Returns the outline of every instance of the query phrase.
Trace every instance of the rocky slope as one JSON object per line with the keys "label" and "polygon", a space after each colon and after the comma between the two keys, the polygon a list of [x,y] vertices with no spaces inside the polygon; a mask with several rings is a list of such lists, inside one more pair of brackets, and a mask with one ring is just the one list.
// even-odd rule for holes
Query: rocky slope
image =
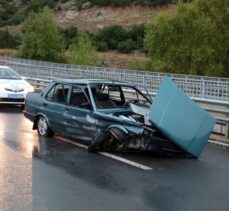
{"label": "rocky slope", "polygon": [[96,6],[90,7],[86,9],[78,11],[74,5],[74,1],[69,1],[61,7],[63,9],[54,12],[56,19],[60,26],[65,27],[72,25],[77,26],[79,30],[85,30],[93,32],[106,26],[115,25],[121,25],[127,28],[129,28],[134,25],[143,24],[147,23],[155,17],[158,13],[162,11],[171,12],[174,10],[172,5],[160,7],[158,8],[148,7],[134,6],[117,8],[109,7],[100,7]]}
{"label": "rocky slope", "polygon": [[[127,28],[131,28],[133,25],[144,24],[148,22],[154,18],[160,11],[172,12],[175,5],[170,5],[159,7],[145,7],[137,6],[133,5],[128,7],[111,7],[91,6],[90,4],[81,10],[77,9],[75,0],[63,1],[60,0],[55,2],[53,9],[54,15],[57,21],[60,26],[65,28],[69,26],[77,26],[80,31],[85,30],[92,32],[94,32],[107,26],[114,25],[121,25]],[[17,16],[19,16],[24,13],[25,13],[28,8],[28,1],[24,0],[26,3],[23,4],[23,0],[10,0],[8,1],[2,1],[6,3],[0,3],[0,17],[1,15],[1,9],[6,12],[6,8],[10,8],[7,14],[4,15],[4,21],[7,17],[10,21]],[[10,27],[12,32],[16,33],[20,31],[18,25],[16,27],[15,25]],[[12,9],[14,11],[12,14]]]}

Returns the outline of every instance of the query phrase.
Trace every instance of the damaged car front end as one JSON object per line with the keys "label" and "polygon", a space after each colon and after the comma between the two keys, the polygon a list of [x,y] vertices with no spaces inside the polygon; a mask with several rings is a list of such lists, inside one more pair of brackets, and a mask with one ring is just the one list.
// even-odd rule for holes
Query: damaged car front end
{"label": "damaged car front end", "polygon": [[172,154],[187,155],[193,157],[198,157],[206,144],[215,122],[214,118],[198,106],[178,88],[175,86],[169,78],[165,76],[158,92],[153,102],[147,91],[142,91],[133,85],[122,82],[102,79],[87,79],[65,80],[58,80],[53,82],[39,94],[29,94],[26,99],[25,116],[35,123],[32,129],[37,129],[39,134],[45,136],[51,136],[55,132],[72,137],[89,145],[87,149],[91,152],[99,150],[112,151],[120,150],[125,151],[133,150],[136,151],[148,151],[168,155]]}

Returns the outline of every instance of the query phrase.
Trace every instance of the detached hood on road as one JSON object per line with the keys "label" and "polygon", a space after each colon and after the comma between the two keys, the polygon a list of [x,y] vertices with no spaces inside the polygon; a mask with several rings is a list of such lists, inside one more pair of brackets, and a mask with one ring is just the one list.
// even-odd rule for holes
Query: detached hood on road
{"label": "detached hood on road", "polygon": [[194,102],[185,94],[166,76],[165,76],[158,92],[150,109],[149,119],[151,123],[163,133],[166,137],[188,153],[195,157],[199,156],[207,142],[210,135],[215,124],[215,119],[205,111],[201,108]]}

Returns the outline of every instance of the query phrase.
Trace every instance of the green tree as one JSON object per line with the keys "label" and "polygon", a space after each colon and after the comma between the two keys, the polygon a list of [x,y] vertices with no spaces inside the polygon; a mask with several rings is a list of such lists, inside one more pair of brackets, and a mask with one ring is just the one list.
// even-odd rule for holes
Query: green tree
{"label": "green tree", "polygon": [[178,5],[176,12],[173,16],[165,14],[161,14],[156,20],[147,25],[146,30],[145,47],[151,57],[151,69],[169,72],[218,76],[229,76],[228,65],[229,57],[229,12],[228,8],[229,4],[228,0],[197,0],[192,3],[187,5],[183,4]]}
{"label": "green tree", "polygon": [[70,63],[81,65],[86,65],[90,66],[97,65],[98,61],[98,59],[95,54],[96,52],[95,47],[93,46],[88,34],[86,33],[81,33],[79,36],[77,41],[71,46],[69,54],[69,59]]}
{"label": "green tree", "polygon": [[22,37],[21,44],[17,53],[19,57],[30,59],[37,59],[51,61],[61,61],[63,58],[63,40],[60,33],[59,29],[55,21],[52,13],[48,7],[45,7],[43,10],[37,13],[32,12],[28,17],[22,24],[22,33],[23,31]]}

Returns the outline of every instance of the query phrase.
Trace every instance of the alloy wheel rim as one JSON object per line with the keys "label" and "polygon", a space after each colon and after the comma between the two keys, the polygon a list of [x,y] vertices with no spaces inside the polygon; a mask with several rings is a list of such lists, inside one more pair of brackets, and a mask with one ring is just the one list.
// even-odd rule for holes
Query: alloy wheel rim
{"label": "alloy wheel rim", "polygon": [[41,117],[39,120],[38,124],[38,128],[39,132],[41,135],[45,135],[47,131],[47,127],[48,129],[46,121],[44,117]]}

